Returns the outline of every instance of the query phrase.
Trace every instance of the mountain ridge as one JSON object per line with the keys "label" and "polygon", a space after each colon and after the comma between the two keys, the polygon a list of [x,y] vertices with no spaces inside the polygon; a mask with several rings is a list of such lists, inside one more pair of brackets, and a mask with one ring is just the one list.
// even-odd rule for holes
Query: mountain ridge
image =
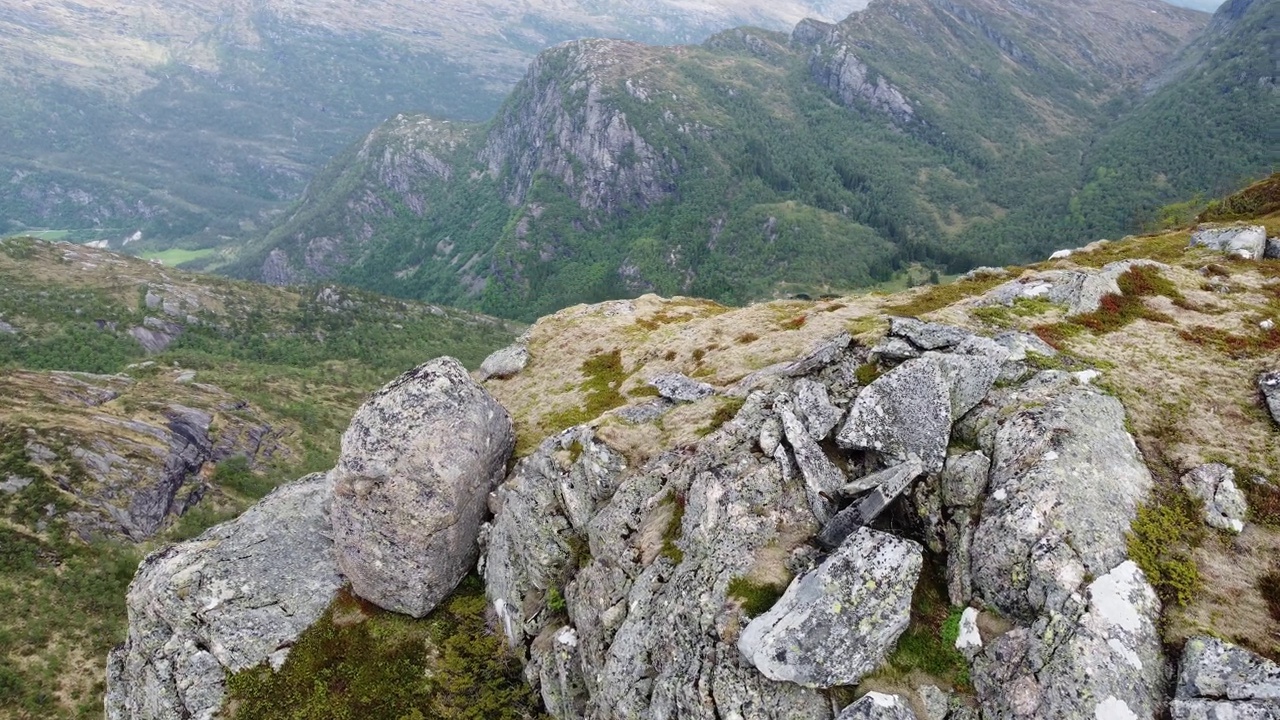
{"label": "mountain ridge", "polygon": [[[402,295],[464,304],[528,319],[567,304],[654,290],[742,302],[780,291],[823,292],[881,281],[906,264],[926,260],[946,270],[1017,260],[1043,251],[1047,236],[1072,232],[1066,200],[1079,186],[1088,143],[1125,101],[1202,23],[1202,15],[1147,0],[1112,6],[1081,0],[1020,14],[980,0],[966,3],[913,1],[875,3],[837,25],[805,20],[788,36],[747,29],[724,32],[699,47],[653,48],[595,40],[559,46],[542,54],[492,122],[460,130],[449,180],[404,175],[395,189],[380,181],[382,170],[345,153],[317,178],[293,215],[231,265],[232,274],[259,278],[267,255],[273,281],[315,277],[304,256],[332,247],[344,260],[325,265],[346,281]],[[407,181],[417,186],[412,208],[385,204]],[[358,185],[357,196],[384,198],[377,212],[359,212],[366,203],[343,194]],[[367,142],[400,128],[433,121],[402,116]],[[1065,18],[1085,18],[1075,30],[1052,31]],[[775,227],[797,230],[782,250]],[[843,275],[828,260],[838,255],[853,263]],[[436,257],[445,246],[466,257]],[[1112,220],[1108,232],[1129,228]]]}

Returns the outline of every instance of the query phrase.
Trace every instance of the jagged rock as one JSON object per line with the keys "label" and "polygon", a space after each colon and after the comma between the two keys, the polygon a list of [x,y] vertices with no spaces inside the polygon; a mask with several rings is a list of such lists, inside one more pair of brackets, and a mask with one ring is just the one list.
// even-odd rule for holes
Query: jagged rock
{"label": "jagged rock", "polygon": [[973,596],[970,574],[971,550],[976,522],[975,512],[985,491],[991,462],[981,450],[949,456],[939,480],[941,499],[947,519],[942,529],[947,561],[946,573],[949,598],[953,605],[966,605]]}
{"label": "jagged rock", "polygon": [[1191,247],[1201,246],[1250,260],[1263,260],[1267,247],[1266,227],[1261,226],[1206,228],[1195,231],[1191,237]]}
{"label": "jagged rock", "polygon": [[1157,623],[1160,607],[1153,590],[1133,561],[1126,561],[1087,586],[1087,604],[1075,602],[1061,614],[1048,614],[1028,629],[1018,628],[999,637],[975,659],[972,676],[984,717],[1105,718],[1153,718],[1165,701],[1165,665]]}
{"label": "jagged rock", "polygon": [[919,458],[913,455],[905,462],[856,480],[840,489],[840,494],[848,496],[870,491],[856,502],[842,510],[826,523],[816,539],[819,544],[827,548],[837,548],[857,528],[869,524],[924,471],[923,465]]}
{"label": "jagged rock", "polygon": [[1062,374],[1040,373],[1041,382],[1024,385],[1004,413],[1011,413],[995,431],[989,490],[973,540],[971,566],[974,592],[1006,616],[1030,622],[1047,609],[1058,608],[1080,589],[1086,576],[1101,577],[1127,558],[1125,535],[1153,481],[1125,427],[1125,409],[1116,399],[1086,387],[1052,381]]}
{"label": "jagged rock", "polygon": [[813,513],[820,523],[825,523],[830,519],[834,510],[834,497],[846,482],[846,476],[827,456],[820,446],[813,440],[809,432],[792,411],[790,405],[790,398],[785,396],[785,402],[775,401],[786,440],[802,476]]}
{"label": "jagged rock", "polygon": [[677,373],[667,373],[652,377],[647,384],[657,389],[661,397],[678,402],[693,402],[714,395],[715,391],[713,387],[705,383],[693,380],[684,375]]}
{"label": "jagged rock", "polygon": [[837,716],[836,720],[917,720],[917,716],[912,711],[908,705],[900,696],[871,691],[860,699],[847,707]]}
{"label": "jagged rock", "polygon": [[478,558],[477,534],[487,511],[487,495],[501,480],[515,442],[510,416],[485,390],[473,382],[462,365],[452,358],[439,358],[406,373],[370,397],[356,413],[342,440],[342,451],[334,471],[333,527],[338,562],[356,594],[385,608],[421,618],[452,592]]}
{"label": "jagged rock", "polygon": [[529,354],[526,344],[517,343],[494,352],[487,357],[480,366],[479,374],[481,381],[493,378],[505,379],[517,374],[525,368],[529,360]]}
{"label": "jagged rock", "polygon": [[147,309],[155,309],[160,308],[163,304],[163,298],[152,291],[148,289],[144,297],[144,303]]}
{"label": "jagged rock", "polygon": [[1181,476],[1182,485],[1190,494],[1203,502],[1205,522],[1212,527],[1236,533],[1243,531],[1245,517],[1248,509],[1245,496],[1235,483],[1234,469],[1219,463],[1213,463],[1200,466]]}
{"label": "jagged rock", "polygon": [[1280,371],[1262,373],[1258,379],[1258,386],[1271,416],[1276,423],[1280,423]]}
{"label": "jagged rock", "polygon": [[141,564],[128,592],[129,630],[126,642],[111,652],[107,670],[106,716],[110,720],[212,720],[222,708],[227,674],[272,661],[280,662],[298,636],[321,616],[342,585],[329,536],[329,510],[333,484],[325,475],[317,474],[279,488],[235,520],[210,529],[196,539],[152,553]]}
{"label": "jagged rock", "polygon": [[1044,273],[1039,277],[1050,284],[1047,291],[1037,291],[1037,297],[1043,297],[1051,302],[1066,305],[1070,315],[1091,312],[1098,309],[1103,297],[1108,294],[1121,294],[1117,281],[1119,277],[1136,265],[1166,268],[1167,266],[1148,260],[1125,260],[1108,264],[1099,270],[1076,270]]}
{"label": "jagged rock", "polygon": [[901,90],[884,77],[870,70],[855,54],[855,46],[848,44],[836,26],[816,23],[798,26],[793,34],[793,44],[812,47],[810,58],[810,73],[816,82],[833,93],[844,106],[851,108],[863,103],[891,117],[895,123],[904,124],[914,121],[914,109]]}
{"label": "jagged rock", "polygon": [[914,318],[892,317],[890,321],[890,329],[889,334],[906,340],[921,350],[937,350],[950,348],[972,336],[971,332],[951,326],[935,323],[926,323]]}
{"label": "jagged rock", "polygon": [[911,598],[922,566],[922,548],[914,542],[866,528],[859,528],[817,569],[794,580],[774,607],[749,623],[737,642],[743,656],[768,678],[818,688],[855,684],[881,664],[909,622]]}
{"label": "jagged rock", "polygon": [[1171,709],[1173,720],[1272,720],[1280,716],[1280,666],[1242,648],[1211,637],[1200,636],[1189,639],[1184,647],[1174,700]]}
{"label": "jagged rock", "polygon": [[[722,718],[831,718],[830,706],[821,694],[795,685],[770,681],[743,660],[734,643],[743,621],[740,606],[727,592],[731,578],[757,573],[784,581],[809,563],[814,551],[802,541],[818,529],[799,483],[784,481],[779,464],[755,451],[765,420],[777,420],[769,393],[749,393],[736,417],[695,447],[661,454],[642,468],[610,470],[585,488],[573,479],[574,493],[599,493],[598,507],[585,526],[586,550],[572,557],[534,530],[540,527],[576,528],[565,513],[563,485],[579,471],[564,469],[573,452],[552,448],[549,455],[559,458],[550,477],[532,481],[525,464],[517,465],[524,502],[510,502],[511,481],[504,485],[486,552],[486,576],[498,571],[499,563],[511,562],[516,579],[493,604],[510,619],[512,644],[528,653],[526,677],[538,684],[548,708],[564,719],[610,720],[622,717],[650,720],[675,717],[703,720]],[[564,615],[548,626],[545,593],[520,578],[526,556],[540,575],[552,579],[565,601]],[[500,544],[495,542],[505,522],[522,530]],[[595,451],[580,440],[584,448],[575,463],[585,462]],[[524,528],[530,517],[561,516]],[[541,456],[548,454],[546,444],[530,457]]]}
{"label": "jagged rock", "polygon": [[890,336],[886,336],[872,348],[871,355],[872,360],[876,362],[885,361],[895,363],[920,357],[924,353],[909,342],[901,338]]}
{"label": "jagged rock", "polygon": [[762,424],[758,440],[758,444],[762,452],[767,456],[773,457],[782,441],[783,428],[780,421],[776,418],[771,417],[764,420]]}
{"label": "jagged rock", "polygon": [[803,424],[814,441],[825,440],[839,421],[842,414],[840,410],[831,403],[826,387],[822,384],[805,378],[796,381],[794,388],[794,399],[793,404],[796,416]]}
{"label": "jagged rock", "polygon": [[283,286],[294,284],[297,274],[294,270],[286,253],[280,247],[271,251],[263,262],[260,273],[263,282],[270,285]]}
{"label": "jagged rock", "polygon": [[1267,238],[1266,245],[1264,252],[1264,259],[1280,259],[1280,238]]}
{"label": "jagged rock", "polygon": [[499,509],[492,523],[485,547],[484,573],[487,592],[510,639],[534,638],[543,630],[548,619],[544,614],[527,618],[522,600],[536,593],[559,592],[564,566],[578,561],[585,548],[589,522],[603,503],[612,497],[627,465],[624,458],[596,439],[590,427],[572,428],[546,440],[531,454],[520,461],[495,493]]}
{"label": "jagged rock", "polygon": [[913,453],[922,460],[928,473],[942,470],[953,421],[966,413],[986,396],[999,374],[1000,365],[996,358],[983,355],[931,353],[906,362],[877,379],[859,394],[835,440],[842,448],[872,450],[894,462],[903,462]]}

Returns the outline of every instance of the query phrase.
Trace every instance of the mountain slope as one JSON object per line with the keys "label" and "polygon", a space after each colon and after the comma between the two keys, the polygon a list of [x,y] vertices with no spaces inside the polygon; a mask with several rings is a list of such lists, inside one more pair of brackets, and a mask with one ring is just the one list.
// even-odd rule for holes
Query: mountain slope
{"label": "mountain slope", "polygon": [[428,10],[411,0],[380,0],[347,6],[311,0],[195,3],[185,0],[44,0],[0,10],[0,137],[0,163],[9,182],[0,186],[0,215],[12,231],[34,228],[95,230],[98,238],[117,243],[141,230],[144,239],[195,238],[206,244],[249,232],[284,201],[293,200],[314,171],[344,146],[399,109],[421,109],[443,117],[489,117],[537,51],[562,40],[597,35],[633,37],[652,42],[691,41],[743,22],[784,28],[808,15],[838,18],[861,6],[862,0],[763,2],[584,2],[576,0],[432,2]]}
{"label": "mountain slope", "polygon": [[1114,107],[1163,67],[1182,41],[1202,26],[1204,16],[1151,0],[1031,2],[1017,10],[986,0],[904,0],[875,3],[837,25],[803,21],[790,36],[749,29],[721,33],[700,47],[656,48],[610,40],[564,44],[540,56],[494,120],[485,125],[446,124],[420,116],[399,116],[339,157],[312,184],[294,214],[238,261],[231,272],[278,282],[330,276],[395,294],[477,306],[491,313],[528,319],[571,303],[646,292],[690,293],[736,303],[782,291],[824,292],[882,281],[905,263],[925,260],[951,268],[1030,257],[1050,248],[1082,171],[1080,159]]}
{"label": "mountain slope", "polygon": [[1280,136],[1275,119],[1280,113],[1280,91],[1276,80],[1280,70],[1280,4],[1263,0],[1233,0],[1222,5],[1208,29],[1176,58],[1169,71],[1156,79],[1149,95],[1101,137],[1086,157],[1089,176],[1075,220],[1088,233],[1132,219],[1149,220],[1162,205],[1194,196],[1215,197],[1243,184],[1254,174],[1280,167]]}
{"label": "mountain slope", "polygon": [[177,271],[154,263],[75,245],[12,237],[0,241],[0,594],[9,610],[0,629],[0,718],[102,717],[101,657],[119,639],[124,623],[123,592],[142,553],[163,542],[192,537],[210,525],[236,515],[283,480],[333,463],[341,430],[366,393],[431,356],[450,354],[475,367],[488,352],[510,342],[520,328],[492,318],[330,286],[288,290]]}

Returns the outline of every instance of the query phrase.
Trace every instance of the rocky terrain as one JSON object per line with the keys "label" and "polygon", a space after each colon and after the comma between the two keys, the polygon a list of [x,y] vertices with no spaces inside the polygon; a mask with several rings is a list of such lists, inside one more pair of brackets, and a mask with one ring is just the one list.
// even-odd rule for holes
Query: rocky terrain
{"label": "rocky terrain", "polygon": [[[323,674],[350,651],[351,628],[381,621],[376,606],[433,619],[441,582],[469,598],[462,571],[476,561],[489,624],[465,641],[520,664],[542,710],[527,707],[515,688],[502,716],[555,718],[1270,718],[1280,713],[1280,177],[1213,205],[1201,217],[1208,225],[1062,250],[1048,261],[1023,268],[982,268],[956,282],[900,294],[787,301],[731,309],[703,300],[651,296],[577,307],[544,318],[469,377],[446,357],[410,371],[367,400],[344,436],[337,467],[276,490],[243,517],[152,555],[138,569],[129,597],[129,635],[108,663],[107,716],[112,719],[281,717],[279,703],[323,696],[336,717],[357,706],[344,680],[283,686],[298,662],[320,663]],[[360,649],[364,689],[404,662],[434,704],[450,689],[450,640],[383,657],[376,642]],[[490,684],[473,702],[488,702],[505,691]],[[241,714],[274,700],[275,715]]]}
{"label": "rocky terrain", "polygon": [[577,0],[434,2],[428,8],[408,0],[380,0],[347,7],[311,0],[280,2],[192,2],[188,0],[39,0],[0,9],[0,123],[6,140],[0,146],[6,184],[0,186],[1,232],[35,229],[72,230],[118,249],[127,239],[164,248],[181,239],[190,247],[208,247],[250,235],[300,193],[310,176],[337,152],[397,111],[422,110],[444,118],[480,120],[490,116],[537,52],[558,42],[585,37],[624,37],[656,43],[697,42],[719,30],[747,23],[782,30],[809,16],[835,21],[862,7],[866,0],[584,2]]}

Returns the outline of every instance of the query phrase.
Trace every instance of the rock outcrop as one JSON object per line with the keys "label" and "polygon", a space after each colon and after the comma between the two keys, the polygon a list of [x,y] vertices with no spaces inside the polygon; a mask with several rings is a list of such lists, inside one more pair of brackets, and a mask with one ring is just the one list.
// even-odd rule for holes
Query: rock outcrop
{"label": "rock outcrop", "polygon": [[1267,246],[1266,228],[1262,226],[1204,228],[1192,233],[1191,246],[1201,246],[1249,260],[1263,260]]}
{"label": "rock outcrop", "polygon": [[768,678],[821,688],[854,685],[882,663],[908,624],[912,597],[922,565],[922,548],[914,542],[861,527],[815,570],[796,579],[773,608],[749,623],[737,642],[743,656]]}
{"label": "rock outcrop", "polygon": [[442,358],[417,367],[378,391],[358,410],[343,437],[341,454],[334,470],[333,530],[338,562],[356,594],[387,609],[422,617],[450,594],[477,561],[479,529],[487,514],[487,496],[501,480],[514,445],[514,433],[509,415],[485,390],[473,382],[462,365],[452,358]]}
{"label": "rock outcrop", "polygon": [[277,489],[236,520],[212,528],[194,540],[151,553],[140,566],[128,593],[129,631],[126,642],[111,652],[107,670],[106,717],[110,720],[213,720],[223,705],[227,674],[269,662],[279,668],[295,639],[322,615],[342,584],[328,530],[333,482],[319,473]]}
{"label": "rock outcrop", "polygon": [[1260,375],[1257,382],[1266,407],[1273,420],[1280,425],[1280,372],[1268,372]]}
{"label": "rock outcrop", "polygon": [[1269,720],[1280,717],[1280,666],[1239,647],[1211,637],[1192,637],[1184,647],[1171,714],[1174,720]]}

